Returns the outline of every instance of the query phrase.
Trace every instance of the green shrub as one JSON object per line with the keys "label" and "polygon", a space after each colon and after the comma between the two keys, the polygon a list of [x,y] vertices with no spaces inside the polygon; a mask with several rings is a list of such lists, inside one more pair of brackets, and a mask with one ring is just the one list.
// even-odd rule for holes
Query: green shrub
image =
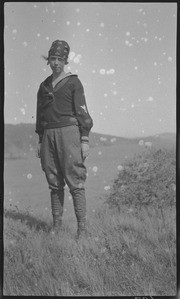
{"label": "green shrub", "polygon": [[111,193],[106,200],[110,208],[114,207],[119,210],[123,204],[133,208],[140,208],[144,206],[151,205],[158,207],[164,207],[171,206],[171,207],[175,205],[176,185],[176,158],[174,149],[169,150],[165,149],[160,149],[158,150],[152,149],[140,155],[135,155],[132,160],[127,161],[122,171],[119,172],[118,177],[114,180]]}

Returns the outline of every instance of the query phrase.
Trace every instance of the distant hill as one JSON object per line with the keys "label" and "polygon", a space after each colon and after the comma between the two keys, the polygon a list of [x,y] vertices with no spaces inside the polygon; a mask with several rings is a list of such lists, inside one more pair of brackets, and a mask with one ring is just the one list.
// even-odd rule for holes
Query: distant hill
{"label": "distant hill", "polygon": [[[38,136],[35,132],[35,124],[27,123],[22,123],[15,125],[9,124],[5,124],[4,131],[4,138],[5,158],[21,158],[25,156],[25,154],[35,149],[38,142]],[[90,134],[90,147],[103,146],[111,146],[116,145],[131,144],[138,143],[142,138],[133,138],[133,139],[104,134],[92,132]],[[148,141],[153,143],[162,142],[162,140],[165,140],[165,143],[171,143],[171,142],[175,143],[175,134],[167,133],[143,138],[144,141],[144,142]]]}

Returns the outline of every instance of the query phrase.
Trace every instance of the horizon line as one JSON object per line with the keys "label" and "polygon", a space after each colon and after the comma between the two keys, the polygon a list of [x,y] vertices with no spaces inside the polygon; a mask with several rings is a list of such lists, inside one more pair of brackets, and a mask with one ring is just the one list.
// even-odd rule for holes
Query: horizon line
{"label": "horizon line", "polygon": [[[107,133],[103,133],[99,132],[91,131],[91,133],[106,135],[119,138],[133,139],[138,138],[143,138],[143,137],[145,138],[150,137],[166,134],[171,134],[176,135],[176,132],[172,131],[167,131],[159,133],[157,133],[141,136],[133,136],[131,137],[112,134]],[[19,125],[35,125],[35,121],[34,123],[30,122],[24,123],[26,122],[15,123],[17,124],[11,123],[5,123],[4,121],[4,125],[10,125],[14,126]]]}

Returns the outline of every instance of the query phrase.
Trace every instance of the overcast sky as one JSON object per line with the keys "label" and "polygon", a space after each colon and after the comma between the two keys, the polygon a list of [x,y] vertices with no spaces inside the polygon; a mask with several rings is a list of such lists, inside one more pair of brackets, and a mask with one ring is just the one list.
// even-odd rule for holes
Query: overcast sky
{"label": "overcast sky", "polygon": [[165,132],[175,132],[176,128],[176,67],[177,3],[159,3],[75,2],[10,2],[5,4],[4,14],[5,20],[4,32],[5,86],[5,106],[4,110],[5,122],[16,124],[22,122],[35,123],[36,117],[36,96],[40,83],[51,74],[51,69],[40,55],[46,55],[53,41],[57,39],[66,40],[70,46],[69,64],[65,67],[65,71],[76,72],[84,86],[88,109],[94,121],[93,132],[108,134],[126,137],[132,137],[152,135]]}

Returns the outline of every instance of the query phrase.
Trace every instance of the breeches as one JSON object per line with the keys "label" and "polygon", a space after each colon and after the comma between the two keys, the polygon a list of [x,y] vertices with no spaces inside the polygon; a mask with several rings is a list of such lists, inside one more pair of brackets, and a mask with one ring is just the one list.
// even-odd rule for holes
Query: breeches
{"label": "breeches", "polygon": [[67,184],[69,188],[71,193],[73,193],[80,189],[84,191],[84,185],[86,178],[87,171],[85,166],[83,162],[81,148],[80,134],[78,126],[66,126],[66,127],[51,129],[46,129],[44,132],[41,148],[40,157],[41,155],[41,164],[42,168],[45,173],[46,177],[49,187],[52,191],[60,191],[64,189],[65,183]]}

